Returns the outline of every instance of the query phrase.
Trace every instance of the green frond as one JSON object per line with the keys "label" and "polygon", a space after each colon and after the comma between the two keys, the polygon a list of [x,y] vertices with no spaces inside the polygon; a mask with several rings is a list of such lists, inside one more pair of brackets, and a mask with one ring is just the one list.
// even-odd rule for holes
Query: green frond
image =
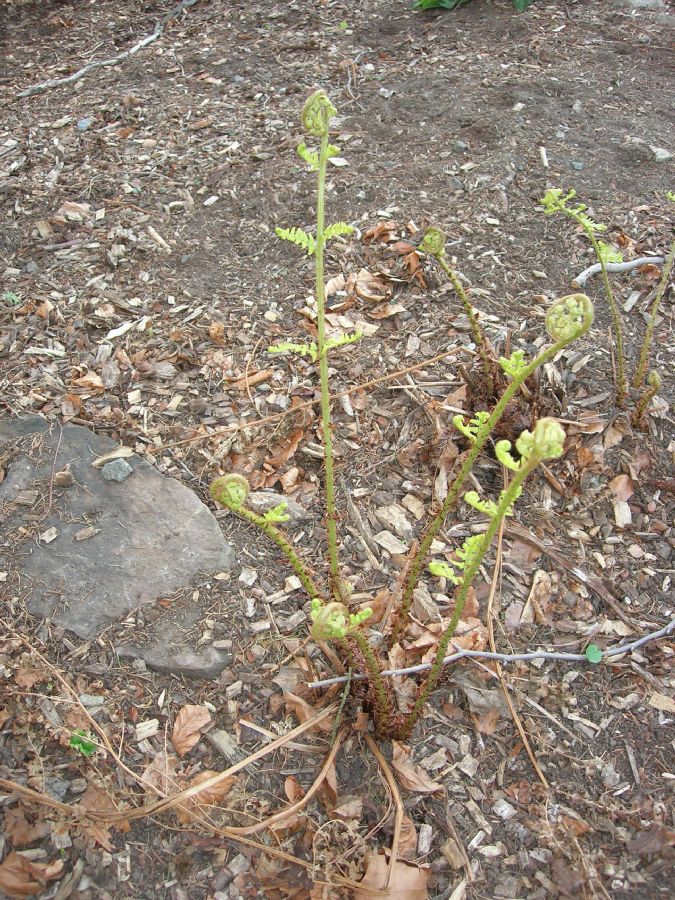
{"label": "green frond", "polygon": [[470,440],[474,444],[478,435],[487,422],[490,416],[489,412],[485,411],[480,411],[466,424],[462,415],[453,416],[453,423],[457,430]]}
{"label": "green frond", "polygon": [[598,241],[599,254],[600,260],[606,264],[609,263],[618,263],[623,262],[623,254],[618,250],[602,241]]}
{"label": "green frond", "polygon": [[495,446],[495,455],[499,461],[508,469],[512,471],[518,471],[521,467],[520,462],[515,460],[510,451],[512,446],[510,441],[504,439],[497,442]]}
{"label": "green frond", "polygon": [[317,151],[309,149],[303,141],[296,148],[297,155],[306,162],[310,167],[312,171],[317,171],[319,166],[319,159]]}
{"label": "green frond", "polygon": [[428,568],[430,573],[437,577],[442,577],[448,580],[452,583],[456,585],[460,583],[460,579],[455,571],[449,563],[440,561],[430,561]]}
{"label": "green frond", "polygon": [[437,257],[445,255],[445,245],[446,241],[444,233],[440,229],[434,228],[428,228],[425,232],[422,240],[419,245],[419,251]]}
{"label": "green frond", "polygon": [[581,336],[589,330],[593,322],[594,316],[594,309],[591,300],[584,294],[572,294],[556,300],[546,313],[545,323],[547,331],[553,340],[557,342],[563,341],[567,343],[572,340]]}
{"label": "green frond", "polygon": [[228,475],[219,477],[213,481],[210,487],[210,493],[213,499],[235,512],[239,511],[244,505],[250,490],[250,486],[248,480],[240,474],[233,473]]}
{"label": "green frond", "polygon": [[316,247],[316,239],[300,228],[295,227],[290,229],[276,228],[275,230],[276,235],[280,238],[295,244],[307,252],[308,255],[312,255],[315,251]]}
{"label": "green frond", "polygon": [[331,350],[338,347],[353,343],[361,339],[362,335],[362,332],[358,331],[350,334],[345,333],[335,338],[331,338],[327,340],[324,346],[324,354],[328,353]]}
{"label": "green frond", "polygon": [[269,353],[275,353],[292,352],[302,356],[308,356],[314,363],[318,358],[318,352],[316,344],[313,342],[310,344],[297,344],[289,342],[284,342],[267,348]]}
{"label": "green frond", "polygon": [[291,518],[286,512],[288,505],[286,502],[282,502],[266,512],[263,517],[264,521],[271,524],[282,523],[287,521]]}
{"label": "green frond", "polygon": [[340,149],[337,145],[328,143],[326,150],[326,158],[328,159],[336,157],[341,153]]}
{"label": "green frond", "polygon": [[500,366],[505,374],[513,378],[517,377],[527,368],[528,364],[524,351],[520,350],[514,350],[509,358],[500,357],[499,362]]}
{"label": "green frond", "polygon": [[337,222],[328,226],[324,231],[324,239],[326,242],[338,236],[353,234],[354,228],[346,223],[342,222]]}
{"label": "green frond", "polygon": [[477,491],[470,491],[464,494],[464,501],[473,508],[483,513],[490,518],[494,518],[497,513],[497,504],[490,500],[482,500]]}

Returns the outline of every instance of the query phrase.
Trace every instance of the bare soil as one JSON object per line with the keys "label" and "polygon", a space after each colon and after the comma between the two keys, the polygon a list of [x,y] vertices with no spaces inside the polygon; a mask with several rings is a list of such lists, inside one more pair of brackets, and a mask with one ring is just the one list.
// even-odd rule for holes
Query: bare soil
{"label": "bare soil", "polygon": [[[394,503],[421,529],[412,507],[437,502],[461,446],[449,423],[454,412],[479,409],[475,353],[468,322],[443,274],[413,253],[415,235],[427,225],[440,227],[493,346],[533,352],[545,342],[544,311],[594,259],[585,239],[566,220],[545,218],[537,203],[547,187],[574,188],[626,259],[667,254],[673,237],[673,82],[668,77],[674,20],[670,7],[608,0],[537,0],[525,14],[515,15],[510,0],[474,0],[454,12],[415,13],[403,0],[273,2],[200,0],[169,21],[159,39],[117,65],[96,69],[79,81],[20,98],[19,91],[123,52],[145,37],[175,5],[167,1],[0,2],[0,402],[4,416],[39,414],[105,431],[208,499],[208,483],[224,471],[242,471],[256,489],[278,490],[307,511],[291,532],[299,550],[319,571],[324,544],[318,416],[311,408],[277,416],[317,396],[312,365],[265,352],[271,343],[312,338],[312,262],[274,236],[274,227],[312,224],[315,184],[293,151],[302,136],[298,114],[307,95],[322,86],[338,108],[335,139],[347,164],[330,168],[329,217],[357,225],[355,238],[331,245],[326,275],[340,280],[331,301],[332,328],[366,327],[365,338],[331,358],[335,393],[454,350],[454,354],[334,402],[344,566],[356,602],[371,603],[394,582],[404,560],[376,540]],[[19,595],[3,599],[0,645],[0,778],[4,779],[2,854],[23,850],[34,864],[63,864],[50,881],[24,875],[41,897],[184,898],[349,896],[330,882],[363,877],[367,854],[392,845],[394,824],[392,795],[365,737],[367,701],[354,689],[342,711],[349,728],[328,781],[300,814],[255,838],[270,851],[218,836],[218,826],[249,825],[296,801],[317,777],[332,735],[313,731],[245,770],[207,826],[158,815],[108,830],[77,826],[70,814],[12,793],[11,781],[73,806],[130,808],[148,800],[137,780],[104,751],[87,760],[67,744],[73,730],[91,725],[65,692],[102,699],[92,712],[133,774],[174,753],[171,729],[185,704],[209,708],[213,730],[227,732],[240,758],[298,724],[295,694],[317,709],[341,694],[310,691],[302,681],[334,674],[331,658],[306,641],[308,608],[272,549],[245,523],[219,512],[243,568],[228,583],[205,581],[165,603],[187,603],[197,590],[211,611],[196,639],[230,641],[232,664],[216,682],[196,683],[119,662],[106,639],[86,644],[25,616]],[[436,898],[667,897],[674,873],[672,641],[658,640],[609,664],[517,663],[504,668],[503,690],[493,668],[466,662],[451,668],[409,743],[418,782],[399,786],[406,816],[401,854],[429,868],[428,895]],[[509,438],[542,412],[563,418],[569,435],[566,457],[530,485],[502,544],[501,577],[489,602],[494,554],[475,593],[482,636],[490,613],[498,650],[552,649],[583,653],[589,640],[604,647],[660,629],[673,617],[673,292],[665,294],[651,354],[663,384],[639,430],[614,403],[615,354],[601,281],[585,285],[597,308],[594,330],[543,371]],[[631,374],[661,269],[649,264],[614,278]],[[209,735],[175,764],[175,785],[233,762]],[[422,631],[453,607],[436,580],[428,579],[429,605],[416,609]],[[481,518],[463,507],[441,535],[449,552]],[[501,489],[500,467],[486,456],[475,475],[485,493]],[[418,662],[429,645],[407,648],[405,662]],[[381,743],[390,763],[397,748]]]}

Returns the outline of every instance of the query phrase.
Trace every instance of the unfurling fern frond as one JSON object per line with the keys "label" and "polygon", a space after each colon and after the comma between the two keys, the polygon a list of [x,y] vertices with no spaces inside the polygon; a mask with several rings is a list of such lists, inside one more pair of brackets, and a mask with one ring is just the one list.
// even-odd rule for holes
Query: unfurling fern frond
{"label": "unfurling fern frond", "polygon": [[318,170],[319,163],[319,159],[317,151],[309,149],[303,141],[297,146],[296,151],[302,160],[303,159],[309,165],[312,171]]}
{"label": "unfurling fern frond", "polygon": [[327,241],[338,236],[351,234],[354,230],[353,227],[343,222],[336,222],[327,227],[324,232],[324,240]]}
{"label": "unfurling fern frond", "polygon": [[316,242],[314,237],[310,235],[302,229],[296,227],[289,229],[276,228],[275,232],[278,237],[293,243],[305,250],[309,256],[315,252],[316,246]]}

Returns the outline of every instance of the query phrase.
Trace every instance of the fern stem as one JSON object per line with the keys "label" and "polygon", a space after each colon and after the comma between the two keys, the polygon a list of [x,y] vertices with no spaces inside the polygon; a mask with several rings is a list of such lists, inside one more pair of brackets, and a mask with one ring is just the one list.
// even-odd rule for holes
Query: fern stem
{"label": "fern stem", "polygon": [[659,283],[650,314],[649,320],[643,340],[638,363],[633,379],[632,385],[637,390],[642,386],[648,367],[654,330],[659,309],[669,281],[675,259],[675,240],[672,245],[664,266],[662,277]]}
{"label": "fern stem", "polygon": [[622,329],[618,308],[608,275],[606,264],[593,230],[581,217],[574,217],[581,225],[587,235],[600,264],[604,291],[610,307],[612,325],[616,343],[617,357],[617,382],[616,386],[617,396],[617,405],[622,409],[625,405],[627,390],[625,371],[625,359]]}
{"label": "fern stem", "polygon": [[326,343],[324,268],[325,188],[329,141],[327,132],[321,136],[318,161],[318,180],[316,214],[317,224],[315,263],[317,311],[318,346],[321,404],[322,431],[324,447],[325,490],[330,584],[332,594],[339,601],[344,600],[340,578],[340,566],[339,562],[333,452],[331,426],[331,410],[329,384],[328,359]]}
{"label": "fern stem", "polygon": [[488,349],[488,343],[484,332],[479,323],[467,294],[457,274],[445,259],[445,251],[434,256],[440,266],[449,278],[469,320],[473,338],[481,358],[483,366],[487,391],[491,398],[494,393],[494,361]]}
{"label": "fern stem", "polygon": [[467,567],[464,572],[452,617],[439,643],[432,667],[412,709],[407,716],[402,730],[406,733],[410,732],[416,723],[426,703],[438,680],[449,643],[453,637],[462,613],[473,579],[478,571],[504,517],[515,501],[525,480],[541,460],[534,455],[515,475],[509,486],[502,494],[495,515],[491,520],[483,538],[481,550]]}
{"label": "fern stem", "polygon": [[391,724],[392,710],[388,689],[381,674],[381,667],[375,654],[363,630],[357,629],[348,635],[347,641],[355,643],[358,655],[362,658],[368,675],[368,680],[373,693],[373,698],[377,732],[386,732]]}
{"label": "fern stem", "polygon": [[261,516],[244,507],[236,510],[237,514],[260,529],[284,554],[293,568],[310,599],[321,597],[319,590],[305,565],[280,530]]}

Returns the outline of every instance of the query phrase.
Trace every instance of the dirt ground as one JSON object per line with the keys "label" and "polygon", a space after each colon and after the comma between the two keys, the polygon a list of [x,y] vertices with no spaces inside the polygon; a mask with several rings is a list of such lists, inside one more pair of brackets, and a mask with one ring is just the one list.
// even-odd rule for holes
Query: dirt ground
{"label": "dirt ground", "polygon": [[[414,12],[407,0],[274,2],[197,0],[168,21],[158,39],[117,64],[26,97],[19,92],[134,48],[175,6],[165,0],[0,1],[0,401],[3,416],[39,414],[108,433],[208,500],[208,482],[225,471],[244,472],[255,488],[279,491],[305,508],[292,539],[309,561],[323,556],[319,420],[312,407],[279,415],[316,397],[316,374],[309,362],[267,354],[269,344],[313,335],[312,262],[274,236],[274,227],[312,226],[315,184],[296,155],[303,99],[321,86],[339,109],[334,140],[342,152],[328,179],[329,218],[357,226],[354,238],[333,243],[327,258],[332,328],[364,328],[364,338],[330,358],[335,393],[398,371],[398,376],[334,402],[344,569],[356,602],[372,602],[393,583],[404,561],[393,542],[392,506],[404,511],[417,532],[444,489],[462,445],[449,424],[454,413],[480,409],[471,329],[444,274],[414,253],[415,234],[429,224],[440,228],[493,346],[534,352],[545,343],[544,311],[594,259],[585,237],[564,219],[545,218],[537,202],[548,187],[574,188],[626,259],[667,254],[673,239],[673,154],[672,5],[631,0],[539,0],[518,16],[509,0],[474,0],[454,12]],[[181,789],[261,748],[342,694],[308,690],[306,681],[335,674],[331,657],[307,642],[308,604],[262,537],[222,510],[218,515],[243,567],[227,582],[194,584],[178,604],[199,591],[212,610],[198,639],[227,643],[233,662],[217,681],[201,683],[154,673],[115,658],[106,639],[85,643],[24,615],[20,594],[5,593],[0,624],[1,859],[12,861],[13,896],[105,898],[347,897],[377,850],[393,846],[428,887],[383,896],[452,898],[667,897],[675,846],[672,640],[657,640],[601,666],[545,660],[494,668],[466,661],[450,668],[407,747],[381,742],[384,766],[367,739],[367,700],[355,689],[344,704],[339,750],[316,797],[277,826],[237,841],[218,829],[248,826],[299,800],[319,775],[331,740],[332,719],[246,768],[205,817],[157,813],[108,826],[77,823],[77,808],[128,812],[171,784]],[[590,640],[603,648],[659,630],[673,618],[673,290],[664,295],[651,356],[663,382],[639,430],[614,403],[612,323],[598,277],[585,286],[597,309],[593,331],[541,372],[532,398],[502,436],[512,437],[542,412],[562,418],[569,435],[566,456],[530,485],[503,540],[498,581],[493,552],[476,589],[475,616],[505,654],[541,648],[582,653]],[[631,374],[662,269],[649,264],[614,277]],[[452,608],[444,587],[431,577],[417,608],[420,641],[406,647],[405,664],[417,663],[433,646],[433,619]],[[177,758],[175,723],[182,709],[208,709],[200,743]],[[88,758],[68,745],[73,729],[92,730],[86,707],[112,743]],[[481,518],[463,507],[440,536],[448,552]],[[500,468],[488,454],[474,475],[487,493],[501,489]],[[404,811],[402,835],[395,826],[396,791],[385,777],[393,766]],[[11,782],[39,792],[43,799],[11,790]]]}

